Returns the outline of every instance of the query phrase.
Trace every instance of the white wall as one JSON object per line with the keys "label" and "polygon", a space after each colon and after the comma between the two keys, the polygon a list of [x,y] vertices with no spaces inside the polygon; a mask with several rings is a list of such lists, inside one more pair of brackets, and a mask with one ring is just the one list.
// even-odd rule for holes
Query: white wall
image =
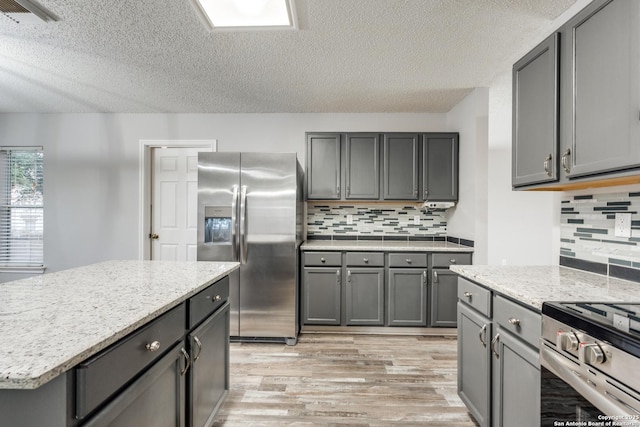
{"label": "white wall", "polygon": [[489,108],[487,188],[488,214],[487,233],[489,237],[487,264],[516,264],[520,265],[551,264],[558,264],[559,257],[560,223],[560,198],[557,192],[512,191],[511,185],[512,143],[511,99],[512,87],[511,70],[508,70],[495,80],[489,89]]}
{"label": "white wall", "polygon": [[[305,163],[305,131],[441,131],[446,129],[446,114],[165,114],[0,114],[0,145],[40,145],[44,146],[45,262],[48,272],[69,268],[110,259],[134,259],[138,258],[139,224],[139,140],[184,139],[217,139],[219,151],[262,151],[297,152],[301,165]],[[0,281],[7,281],[18,276],[0,276]]]}
{"label": "white wall", "polygon": [[448,234],[457,237],[474,240],[474,264],[485,264],[487,257],[487,243],[488,239],[486,235],[487,225],[487,148],[488,92],[487,88],[478,88],[466,97],[447,114],[447,126],[449,131],[456,131],[460,133],[459,184],[459,201],[456,207],[449,211],[448,224]]}

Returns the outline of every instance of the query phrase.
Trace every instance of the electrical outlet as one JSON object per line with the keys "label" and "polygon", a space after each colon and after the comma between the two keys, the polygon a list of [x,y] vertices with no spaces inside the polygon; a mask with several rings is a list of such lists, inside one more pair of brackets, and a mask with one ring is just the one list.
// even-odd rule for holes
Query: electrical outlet
{"label": "electrical outlet", "polygon": [[353,223],[353,215],[349,214],[346,217],[347,223],[348,225],[352,225]]}
{"label": "electrical outlet", "polygon": [[415,215],[413,218],[415,226],[416,225],[420,225],[421,219],[420,215]]}
{"label": "electrical outlet", "polygon": [[615,230],[614,232],[616,237],[624,237],[628,238],[631,237],[631,213],[615,213]]}
{"label": "electrical outlet", "polygon": [[613,326],[617,329],[625,332],[629,332],[630,324],[629,318],[618,314],[617,313],[613,313]]}

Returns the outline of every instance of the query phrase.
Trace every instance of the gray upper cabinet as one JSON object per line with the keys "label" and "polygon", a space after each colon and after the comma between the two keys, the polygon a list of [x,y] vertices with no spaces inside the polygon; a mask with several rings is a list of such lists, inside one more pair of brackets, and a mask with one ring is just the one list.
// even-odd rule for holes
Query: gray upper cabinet
{"label": "gray upper cabinet", "polygon": [[557,181],[558,177],[557,159],[558,147],[559,70],[558,63],[559,45],[559,36],[556,32],[535,48],[513,66],[513,120],[512,183],[514,187],[538,183]]}
{"label": "gray upper cabinet", "polygon": [[383,176],[383,199],[388,200],[418,200],[419,146],[419,138],[418,134],[385,134],[383,142],[383,161],[384,165]]}
{"label": "gray upper cabinet", "polygon": [[347,134],[345,140],[345,199],[378,199],[380,195],[379,189],[380,183],[379,164],[380,160],[379,151],[379,134]]}
{"label": "gray upper cabinet", "polygon": [[600,186],[630,183],[631,176],[635,183],[640,172],[640,2],[621,0],[595,0],[567,22],[560,29],[514,65],[513,72],[513,145],[512,184],[515,189],[570,189],[586,187],[594,181],[601,181]]}
{"label": "gray upper cabinet", "polygon": [[341,199],[341,134],[337,133],[319,133],[317,134],[307,134],[307,168],[306,172],[307,190],[307,199]]}
{"label": "gray upper cabinet", "polygon": [[570,178],[640,166],[640,2],[623,0],[606,1],[596,0],[568,22],[562,32],[563,44],[561,70],[562,74],[561,105],[563,118],[561,163],[566,175]]}
{"label": "gray upper cabinet", "polygon": [[458,201],[458,162],[459,138],[458,134],[424,134],[422,144],[422,197],[424,200],[439,201]]}

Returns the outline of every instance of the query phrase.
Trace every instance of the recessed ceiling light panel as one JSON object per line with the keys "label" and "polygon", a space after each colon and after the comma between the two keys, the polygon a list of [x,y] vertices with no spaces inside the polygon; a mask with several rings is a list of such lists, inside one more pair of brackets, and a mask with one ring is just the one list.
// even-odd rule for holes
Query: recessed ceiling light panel
{"label": "recessed ceiling light panel", "polygon": [[279,29],[296,28],[293,0],[192,0],[210,28],[215,30],[224,29]]}

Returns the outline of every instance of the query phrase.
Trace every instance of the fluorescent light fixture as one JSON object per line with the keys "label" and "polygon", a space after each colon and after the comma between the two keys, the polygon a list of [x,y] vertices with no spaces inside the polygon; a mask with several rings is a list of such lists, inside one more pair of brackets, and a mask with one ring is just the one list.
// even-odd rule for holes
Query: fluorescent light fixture
{"label": "fluorescent light fixture", "polygon": [[296,24],[294,15],[293,0],[191,0],[203,15],[207,25],[212,29],[278,29],[295,28]]}

